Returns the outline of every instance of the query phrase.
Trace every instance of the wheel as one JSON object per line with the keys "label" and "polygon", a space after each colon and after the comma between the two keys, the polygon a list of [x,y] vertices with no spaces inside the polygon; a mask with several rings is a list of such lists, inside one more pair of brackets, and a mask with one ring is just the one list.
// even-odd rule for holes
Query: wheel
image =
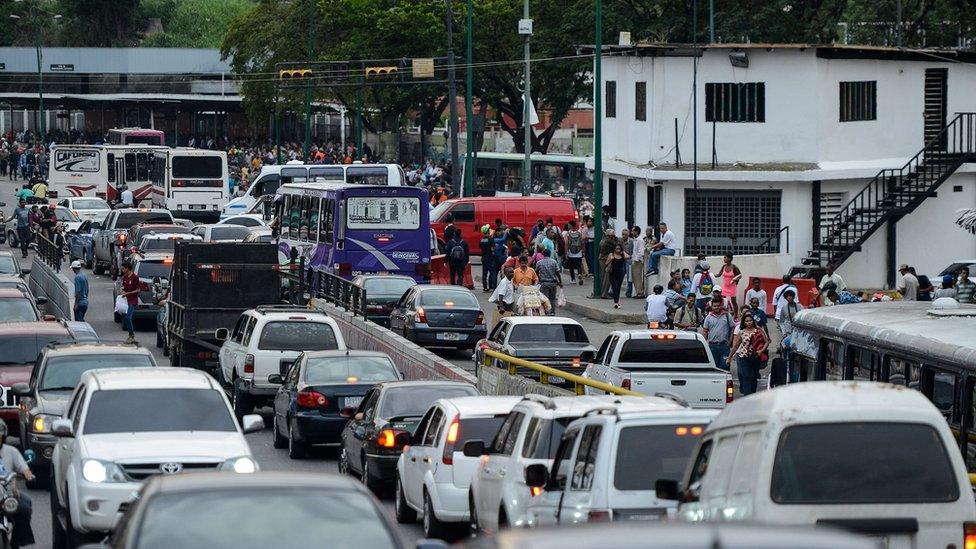
{"label": "wheel", "polygon": [[449,526],[436,518],[429,495],[425,489],[424,494],[424,505],[423,530],[426,538],[444,538],[448,535]]}
{"label": "wheel", "polygon": [[280,430],[278,424],[277,414],[274,414],[273,421],[272,429],[273,441],[273,447],[277,449],[285,449],[288,445],[288,439],[280,434]]}
{"label": "wheel", "polygon": [[480,532],[480,530],[476,506],[474,500],[473,492],[469,491],[469,531],[471,536],[477,536]]}
{"label": "wheel", "polygon": [[399,524],[416,523],[417,515],[416,511],[409,506],[406,501],[404,495],[401,481],[398,474],[396,481],[395,488],[395,518]]}
{"label": "wheel", "polygon": [[307,444],[303,442],[296,440],[295,424],[294,420],[289,422],[289,428],[287,440],[288,454],[290,459],[302,459],[306,457],[307,453]]}
{"label": "wheel", "polygon": [[361,480],[364,486],[372,492],[377,493],[377,489],[375,485],[370,478],[370,473],[368,463],[364,455],[361,462],[362,464],[361,473]]}
{"label": "wheel", "polygon": [[17,237],[15,231],[8,231],[7,236],[7,241],[11,248],[17,248],[18,246]]}
{"label": "wheel", "polygon": [[236,378],[233,383],[233,407],[234,413],[240,423],[242,420],[244,415],[247,415],[253,412],[254,406],[249,394],[245,393],[242,388],[240,378]]}
{"label": "wheel", "polygon": [[54,488],[54,482],[51,483],[52,489],[50,495],[50,510],[52,526],[52,544],[55,549],[67,549],[67,536],[65,528],[62,527],[61,522],[58,518],[60,511],[60,506],[56,504],[57,496]]}
{"label": "wheel", "polygon": [[340,450],[338,461],[338,468],[339,474],[343,475],[347,475],[351,474],[348,461],[345,447],[343,446]]}

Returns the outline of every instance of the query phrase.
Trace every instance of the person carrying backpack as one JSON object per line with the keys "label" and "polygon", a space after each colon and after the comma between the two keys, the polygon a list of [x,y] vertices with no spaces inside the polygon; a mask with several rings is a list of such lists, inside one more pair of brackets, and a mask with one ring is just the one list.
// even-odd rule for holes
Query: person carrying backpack
{"label": "person carrying backpack", "polygon": [[582,263],[584,243],[583,234],[579,230],[574,220],[569,225],[569,230],[566,231],[564,239],[566,252],[566,265],[569,271],[572,282],[577,282],[577,272],[579,272],[578,283],[583,284],[581,267]]}
{"label": "person carrying backpack", "polygon": [[465,269],[468,263],[470,254],[468,245],[462,238],[461,233],[461,229],[455,227],[451,240],[449,240],[447,245],[448,257],[448,263],[450,271],[450,284],[463,286]]}
{"label": "person carrying backpack", "polygon": [[496,260],[494,256],[494,244],[490,226],[486,223],[481,229],[481,238],[479,242],[482,264],[482,273],[483,291],[488,292],[494,290],[497,286],[497,278],[500,264]]}
{"label": "person carrying backpack", "polygon": [[714,286],[714,280],[709,270],[710,266],[707,261],[699,261],[698,268],[700,272],[694,275],[692,282],[691,291],[698,296],[697,305],[700,310],[705,311],[708,306]]}

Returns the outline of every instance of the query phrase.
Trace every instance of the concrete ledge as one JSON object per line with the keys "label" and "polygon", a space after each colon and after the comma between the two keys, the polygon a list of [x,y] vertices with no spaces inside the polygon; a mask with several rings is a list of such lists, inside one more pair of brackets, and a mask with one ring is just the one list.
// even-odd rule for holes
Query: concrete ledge
{"label": "concrete ledge", "polygon": [[49,300],[42,308],[42,312],[53,315],[59,319],[73,320],[73,283],[66,276],[55,270],[35,256],[32,263],[28,282],[28,286],[36,297],[44,297]]}
{"label": "concrete ledge", "polygon": [[564,308],[596,321],[606,323],[617,323],[647,325],[646,315],[642,312],[628,312],[618,309],[612,309],[612,300],[585,298],[568,299]]}
{"label": "concrete ledge", "polygon": [[524,396],[528,394],[539,394],[552,397],[563,396],[575,396],[574,392],[550,385],[546,385],[522,376],[512,375],[506,371],[495,367],[478,367],[477,387],[483,394],[490,395],[513,396]]}

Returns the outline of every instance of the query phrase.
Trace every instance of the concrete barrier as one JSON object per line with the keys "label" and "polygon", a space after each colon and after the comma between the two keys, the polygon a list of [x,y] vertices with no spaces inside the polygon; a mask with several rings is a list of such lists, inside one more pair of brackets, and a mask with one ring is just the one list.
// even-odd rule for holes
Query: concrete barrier
{"label": "concrete barrier", "polygon": [[527,394],[539,394],[552,397],[563,396],[574,396],[575,392],[550,385],[546,385],[522,376],[510,374],[501,368],[493,367],[479,367],[476,385],[483,394],[490,395],[513,396],[523,396]]}
{"label": "concrete barrier", "polygon": [[28,286],[36,297],[45,297],[48,301],[44,306],[40,307],[43,313],[53,315],[59,319],[73,320],[73,297],[74,286],[72,281],[35,256],[32,263],[28,282]]}

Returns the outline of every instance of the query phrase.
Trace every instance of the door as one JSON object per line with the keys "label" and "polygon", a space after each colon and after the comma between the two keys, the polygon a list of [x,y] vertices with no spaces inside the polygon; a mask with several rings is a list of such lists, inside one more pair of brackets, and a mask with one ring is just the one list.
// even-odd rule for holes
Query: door
{"label": "door", "polygon": [[250,317],[246,315],[242,315],[238,320],[228,339],[222,344],[218,354],[218,359],[224,380],[229,383],[233,380],[233,374],[235,366],[235,349],[239,348],[245,328]]}
{"label": "door", "polygon": [[[947,107],[946,103],[947,95],[947,68],[930,68],[925,70],[924,97],[924,109],[923,113],[924,119],[924,141],[926,146],[939,137],[946,124]],[[937,143],[933,143],[940,149],[945,149],[946,145],[945,135],[943,134]]]}
{"label": "door", "polygon": [[344,443],[347,454],[347,463],[351,469],[362,474],[362,459],[365,441],[373,429],[373,422],[379,398],[379,390],[373,389],[364,399],[355,416],[349,423],[347,430],[350,436]]}
{"label": "door", "polygon": [[549,478],[543,491],[539,496],[535,496],[532,501],[530,512],[537,526],[543,526],[555,524],[559,519],[559,509],[563,494],[567,486],[567,481],[572,471],[573,453],[579,438],[580,428],[573,428],[566,431],[563,435],[556,452],[554,461],[550,468]]}
{"label": "door", "polygon": [[275,396],[273,410],[275,415],[276,425],[284,432],[278,433],[284,437],[287,431],[288,419],[288,415],[291,410],[291,406],[297,390],[298,381],[300,377],[301,363],[300,359],[296,361],[287,373],[282,383]]}
{"label": "door", "polygon": [[413,508],[422,509],[422,494],[423,478],[420,472],[420,465],[424,453],[422,445],[428,431],[432,431],[437,427],[432,422],[433,415],[440,408],[432,408],[427,411],[414,433],[410,444],[406,449],[403,459],[403,469],[400,473],[401,488],[405,499]]}
{"label": "door", "polygon": [[73,458],[74,448],[76,437],[79,433],[80,421],[83,410],[82,410],[86,394],[86,387],[83,387],[75,393],[74,397],[69,405],[65,418],[72,422],[73,432],[75,436],[69,437],[61,437],[57,439],[57,446],[56,450],[58,457],[52,465],[55,471],[55,479],[62,484],[54,487],[62,492],[61,497],[62,504],[67,505],[67,494],[63,492],[66,487],[63,484],[65,481],[67,469]]}
{"label": "door", "polygon": [[492,531],[496,531],[499,520],[499,510],[504,504],[504,487],[507,475],[514,475],[525,474],[520,470],[515,469],[516,460],[511,456],[521,429],[524,414],[520,412],[514,412],[506,419],[492,444],[487,462],[481,470],[483,493],[481,498],[485,508],[483,513],[479,510],[478,514],[485,517],[485,521]]}
{"label": "door", "polygon": [[616,348],[621,339],[617,334],[609,338],[601,348],[594,362],[592,379],[606,383],[615,383],[611,376],[611,365]]}
{"label": "door", "polygon": [[601,425],[593,424],[587,426],[583,429],[578,448],[572,460],[571,477],[563,492],[557,513],[558,522],[575,523],[585,522],[592,507],[592,498],[591,493],[594,477],[597,471],[596,462],[603,430]]}
{"label": "door", "polygon": [[[633,227],[636,223],[636,218],[635,214],[636,204],[636,186],[637,184],[635,179],[627,179],[625,182],[625,193],[624,197],[625,201],[624,210],[624,217],[626,221],[626,227]],[[620,233],[620,227],[617,228],[618,236]]]}
{"label": "door", "polygon": [[416,461],[411,461],[410,465],[416,469],[410,489],[410,499],[418,508],[422,508],[423,502],[423,488],[427,473],[432,472],[435,467],[436,451],[446,419],[446,415],[442,409],[438,407],[433,412],[430,423],[425,433],[415,457]]}

